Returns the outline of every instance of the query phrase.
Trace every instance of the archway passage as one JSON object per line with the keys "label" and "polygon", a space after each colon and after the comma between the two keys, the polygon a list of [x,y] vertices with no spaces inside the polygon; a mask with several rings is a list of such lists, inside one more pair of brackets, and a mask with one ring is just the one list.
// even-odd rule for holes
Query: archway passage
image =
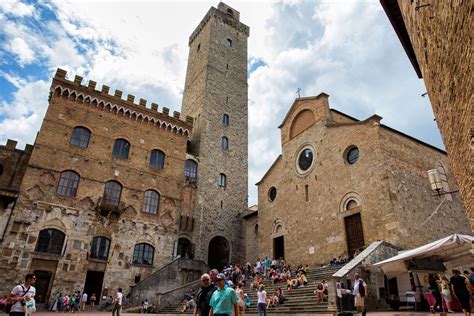
{"label": "archway passage", "polygon": [[280,236],[273,239],[273,257],[277,259],[284,258],[284,236]]}
{"label": "archway passage", "polygon": [[209,244],[208,257],[208,264],[211,269],[217,268],[221,272],[225,265],[229,263],[230,245],[227,239],[221,236],[216,236],[211,240]]}
{"label": "archway passage", "polygon": [[94,293],[97,299],[96,304],[99,304],[101,297],[100,295],[102,288],[104,276],[105,273],[102,271],[96,271],[88,270],[86,275],[86,279],[84,287],[84,292],[88,294],[88,303],[90,303],[90,298]]}
{"label": "archway passage", "polygon": [[35,285],[36,291],[35,299],[37,303],[45,303],[47,299],[52,279],[52,272],[40,270],[35,270],[34,272],[36,279]]}

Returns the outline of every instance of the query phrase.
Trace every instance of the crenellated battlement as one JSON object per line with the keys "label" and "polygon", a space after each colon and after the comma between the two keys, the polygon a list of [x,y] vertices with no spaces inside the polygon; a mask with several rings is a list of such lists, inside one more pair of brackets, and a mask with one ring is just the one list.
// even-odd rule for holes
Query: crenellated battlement
{"label": "crenellated battlement", "polygon": [[191,45],[195,38],[196,38],[212,17],[220,21],[233,27],[238,31],[242,32],[248,37],[250,33],[249,27],[239,21],[240,13],[234,9],[225,4],[221,2],[218,6],[218,9],[211,7],[205,16],[189,38],[188,45]]}
{"label": "crenellated battlement", "polygon": [[18,142],[14,140],[10,139],[7,139],[7,141],[5,145],[0,145],[0,147],[4,147],[4,148],[12,151],[15,150],[23,151],[28,154],[31,154],[32,151],[34,146],[30,144],[26,144],[25,148],[24,149],[16,148]]}
{"label": "crenellated battlement", "polygon": [[81,103],[88,103],[111,111],[115,111],[116,113],[148,124],[152,124],[161,128],[168,129],[180,134],[190,135],[193,124],[193,118],[189,116],[181,118],[181,112],[175,111],[171,117],[169,108],[163,107],[161,112],[159,112],[159,105],[155,103],[151,103],[151,108],[147,108],[147,100],[140,98],[138,104],[135,101],[135,95],[128,94],[126,100],[122,98],[123,91],[116,89],[113,95],[109,94],[110,90],[109,86],[103,85],[101,90],[96,90],[97,81],[89,80],[88,85],[82,85],[83,77],[78,75],[75,76],[73,81],[66,79],[67,72],[65,70],[58,68],[54,77],[51,89],[52,96],[65,97]]}

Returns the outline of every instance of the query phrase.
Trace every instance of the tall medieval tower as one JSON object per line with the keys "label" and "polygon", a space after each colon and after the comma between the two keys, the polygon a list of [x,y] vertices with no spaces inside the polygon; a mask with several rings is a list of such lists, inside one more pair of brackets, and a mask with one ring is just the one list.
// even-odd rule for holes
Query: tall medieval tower
{"label": "tall medieval tower", "polygon": [[194,238],[195,248],[195,257],[208,262],[209,266],[221,268],[226,262],[242,262],[244,253],[243,249],[241,215],[247,209],[248,193],[248,101],[247,68],[247,40],[250,28],[239,21],[239,12],[220,2],[217,9],[212,7],[189,38],[189,55],[182,109],[182,113],[195,119],[189,150],[198,164],[197,181],[197,188],[194,213],[195,221]]}

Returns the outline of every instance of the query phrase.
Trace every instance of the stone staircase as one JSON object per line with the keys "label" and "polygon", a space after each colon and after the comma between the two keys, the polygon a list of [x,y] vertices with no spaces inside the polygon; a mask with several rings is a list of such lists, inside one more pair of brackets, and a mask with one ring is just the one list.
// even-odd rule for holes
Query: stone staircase
{"label": "stone staircase", "polygon": [[[295,314],[333,314],[337,310],[328,309],[328,302],[317,303],[316,295],[314,293],[318,283],[324,279],[328,280],[332,274],[342,267],[323,267],[321,268],[315,268],[308,271],[306,276],[308,281],[308,285],[303,287],[298,288],[291,291],[287,291],[286,284],[279,284],[273,285],[271,280],[264,280],[265,289],[269,297],[273,295],[274,291],[279,287],[281,288],[286,299],[284,304],[269,308],[266,313],[273,314],[284,314],[288,315]],[[251,306],[245,313],[249,315],[257,315],[257,291],[250,291],[250,283],[254,280],[250,279],[244,289],[244,293],[250,296],[251,302]],[[160,313],[169,313],[167,314],[179,313],[181,306],[170,306],[160,311]],[[192,311],[188,311],[187,313],[192,313]]]}

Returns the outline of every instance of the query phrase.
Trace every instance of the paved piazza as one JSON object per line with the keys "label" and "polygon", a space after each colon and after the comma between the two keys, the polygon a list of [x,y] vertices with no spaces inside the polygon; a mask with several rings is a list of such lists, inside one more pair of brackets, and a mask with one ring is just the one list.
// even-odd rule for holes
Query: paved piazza
{"label": "paved piazza", "polygon": [[[392,316],[390,315],[397,316],[429,316],[433,314],[422,312],[417,313],[409,312],[394,312],[390,311],[388,312],[369,312],[366,314],[373,316]],[[80,314],[84,316],[94,315],[111,315],[111,312],[82,312],[76,314]],[[39,312],[34,314],[36,316],[44,316],[53,314],[58,316],[69,315],[72,313],[61,313],[43,312]],[[275,313],[274,315],[283,316],[289,315],[296,316],[315,316],[318,314],[289,314]],[[137,316],[143,314],[133,313],[123,313],[124,315],[129,316]],[[183,315],[187,314],[160,314],[159,315],[166,316]],[[460,316],[464,313],[450,313],[449,315],[456,316]],[[248,313],[245,315],[258,315],[255,313]],[[273,315],[272,313],[267,311],[267,315]],[[320,314],[326,316],[329,314]],[[353,314],[356,315],[361,315],[359,314]]]}

